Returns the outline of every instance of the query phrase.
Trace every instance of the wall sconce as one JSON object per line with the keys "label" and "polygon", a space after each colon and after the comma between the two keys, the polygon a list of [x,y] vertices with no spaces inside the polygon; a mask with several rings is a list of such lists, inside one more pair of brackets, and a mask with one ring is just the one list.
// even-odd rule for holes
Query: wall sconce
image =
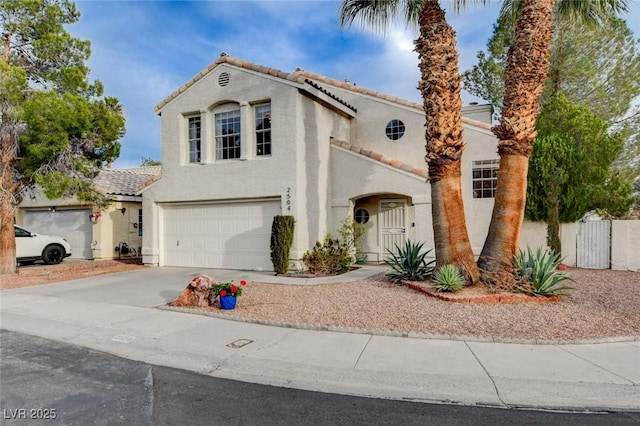
{"label": "wall sconce", "polygon": [[124,207],[123,206],[120,210],[123,216],[124,215],[125,215],[127,209]]}
{"label": "wall sconce", "polygon": [[49,211],[53,213],[57,212],[56,211],[56,207],[54,206],[53,206],[49,208]]}

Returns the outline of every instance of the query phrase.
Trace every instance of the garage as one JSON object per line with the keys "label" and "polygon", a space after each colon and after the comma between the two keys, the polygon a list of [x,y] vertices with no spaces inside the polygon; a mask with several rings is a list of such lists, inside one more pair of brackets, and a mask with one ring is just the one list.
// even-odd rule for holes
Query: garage
{"label": "garage", "polygon": [[270,258],[270,240],[271,228],[274,216],[280,214],[281,206],[280,200],[254,201],[227,203],[216,203],[164,206],[162,210],[162,228],[163,242],[161,264],[168,266],[222,268],[252,270],[274,270]]}
{"label": "garage", "polygon": [[64,238],[70,243],[72,250],[71,258],[82,259],[88,259],[92,258],[91,242],[92,240],[92,226],[89,219],[90,209],[49,209],[47,210],[29,210],[25,211],[23,218],[24,227],[33,232],[42,234],[59,236]]}

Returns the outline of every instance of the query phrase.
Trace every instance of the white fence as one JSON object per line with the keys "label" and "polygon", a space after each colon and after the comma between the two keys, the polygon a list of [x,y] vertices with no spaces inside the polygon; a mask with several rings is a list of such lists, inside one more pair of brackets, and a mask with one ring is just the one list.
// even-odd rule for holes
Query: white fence
{"label": "white fence", "polygon": [[[604,258],[604,263],[596,266],[607,269],[640,271],[640,220],[618,220],[604,221],[588,221],[592,222],[603,222],[609,224],[610,230],[610,246],[608,259]],[[579,266],[591,261],[589,255],[583,253],[596,250],[596,246],[606,244],[606,237],[602,236],[598,237],[592,236],[588,237],[589,226],[584,227],[580,235],[582,223],[561,224],[560,233],[564,263],[571,266],[588,267],[597,267],[595,266]],[[520,241],[520,247],[524,249],[528,246],[533,248],[540,247],[546,247],[546,223],[524,221]],[[582,244],[580,254],[578,247]],[[597,238],[602,239],[599,243]],[[578,260],[582,256],[583,260]]]}

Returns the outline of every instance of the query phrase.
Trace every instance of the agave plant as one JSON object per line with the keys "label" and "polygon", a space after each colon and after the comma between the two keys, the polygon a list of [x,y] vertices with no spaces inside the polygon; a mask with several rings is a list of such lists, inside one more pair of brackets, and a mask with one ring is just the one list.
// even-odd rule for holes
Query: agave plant
{"label": "agave plant", "polygon": [[575,281],[565,272],[557,272],[557,266],[561,263],[562,259],[561,254],[556,254],[549,250],[543,250],[539,248],[534,252],[529,246],[526,253],[520,250],[513,260],[520,280],[529,290],[533,295],[550,296],[559,296],[568,294],[574,287],[559,284],[565,281]]}
{"label": "agave plant", "polygon": [[434,275],[432,284],[435,290],[439,292],[455,292],[461,290],[464,286],[465,280],[459,269],[454,265],[450,264],[446,264],[439,267],[436,271]]}
{"label": "agave plant", "polygon": [[426,261],[426,257],[433,249],[422,252],[424,243],[413,243],[407,239],[403,247],[395,243],[396,253],[387,250],[389,254],[389,258],[384,261],[392,270],[387,272],[387,275],[392,281],[397,282],[402,280],[421,281],[427,281],[431,276],[434,269],[435,260]]}

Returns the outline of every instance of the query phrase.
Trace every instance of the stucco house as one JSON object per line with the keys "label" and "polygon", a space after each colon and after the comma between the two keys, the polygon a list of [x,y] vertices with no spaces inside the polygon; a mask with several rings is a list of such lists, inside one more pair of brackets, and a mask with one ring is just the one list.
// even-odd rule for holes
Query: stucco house
{"label": "stucco house", "polygon": [[[424,113],[422,105],[299,69],[289,73],[251,63],[222,53],[213,63],[159,103],[154,109],[161,118],[162,134],[162,177],[142,191],[144,207],[143,263],[152,265],[272,270],[269,247],[272,218],[278,214],[293,215],[296,221],[291,259],[296,262],[317,241],[336,231],[345,217],[352,216],[367,227],[363,247],[369,261],[381,261],[389,249],[409,238],[433,247],[430,196],[424,152]],[[464,137],[468,145],[463,159],[463,187],[468,226],[474,251],[479,254],[487,232],[493,201],[498,165],[497,142],[490,130],[492,108],[488,105],[470,105],[463,109]]]}
{"label": "stucco house", "polygon": [[[17,208],[16,222],[35,232],[65,237],[70,243],[72,248],[72,258],[101,260],[117,258],[122,254],[129,255],[140,252],[142,245],[143,218],[142,211],[142,197],[137,193],[141,188],[159,178],[161,171],[159,166],[124,169],[103,169],[94,180],[95,187],[113,201],[105,210],[98,210],[88,203],[80,201],[72,197],[53,200],[49,200],[37,190],[27,196]],[[128,249],[126,254],[120,252],[125,243]]]}

